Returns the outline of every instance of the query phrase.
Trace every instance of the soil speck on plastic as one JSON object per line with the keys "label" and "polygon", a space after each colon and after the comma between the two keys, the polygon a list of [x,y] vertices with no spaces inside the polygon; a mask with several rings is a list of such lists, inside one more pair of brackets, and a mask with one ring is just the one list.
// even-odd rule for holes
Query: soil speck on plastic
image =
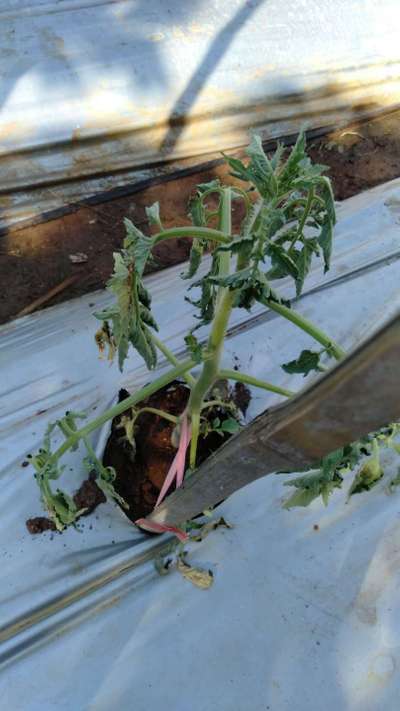
{"label": "soil speck on plastic", "polygon": [[46,531],[55,531],[56,527],[53,521],[46,517],[39,517],[41,516],[27,519],[26,524],[28,531],[33,535],[42,533]]}

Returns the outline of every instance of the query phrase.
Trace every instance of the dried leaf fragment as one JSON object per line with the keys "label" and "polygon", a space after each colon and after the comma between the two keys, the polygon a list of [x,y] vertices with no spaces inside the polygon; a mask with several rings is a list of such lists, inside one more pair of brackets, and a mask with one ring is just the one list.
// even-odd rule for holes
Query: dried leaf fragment
{"label": "dried leaf fragment", "polygon": [[177,561],[177,568],[184,578],[190,581],[195,586],[201,589],[206,589],[210,588],[213,582],[213,574],[211,570],[206,570],[189,565],[185,560],[183,556],[180,556]]}

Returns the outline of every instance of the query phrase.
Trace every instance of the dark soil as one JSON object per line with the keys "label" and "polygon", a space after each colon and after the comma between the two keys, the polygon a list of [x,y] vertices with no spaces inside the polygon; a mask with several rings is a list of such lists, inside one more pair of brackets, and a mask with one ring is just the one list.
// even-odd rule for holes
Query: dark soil
{"label": "dark soil", "polygon": [[[132,522],[148,515],[153,509],[171,463],[176,451],[171,442],[171,435],[175,425],[160,417],[150,413],[143,413],[137,421],[137,427],[135,435],[136,452],[123,436],[123,430],[120,426],[121,417],[115,418],[112,424],[112,430],[104,452],[103,464],[114,467],[116,473],[115,488],[128,504],[130,509],[125,512]],[[146,405],[169,412],[174,415],[181,415],[187,403],[189,390],[183,383],[175,382],[156,393],[138,406]],[[199,439],[198,464],[205,460],[210,454],[218,449],[229,436],[227,433],[224,437],[212,431],[208,436]],[[217,407],[207,413],[210,420],[217,416],[222,420],[228,416]],[[121,389],[119,396],[121,402],[130,394]]]}
{"label": "dark soil", "polygon": [[73,498],[75,504],[79,510],[84,508],[87,510],[81,515],[86,516],[93,512],[99,504],[106,502],[106,497],[102,490],[98,486],[95,481],[96,477],[95,473],[91,473],[74,495]]}
{"label": "dark soil", "polygon": [[[218,177],[232,182],[225,165],[218,165],[210,169],[199,168],[198,172],[157,185],[124,197],[106,201],[95,206],[74,206],[69,214],[35,226],[22,229],[0,237],[0,323],[6,322],[39,298],[47,297],[53,288],[65,284],[61,291],[47,300],[44,306],[52,305],[103,287],[112,269],[112,252],[120,248],[124,233],[123,218],[128,215],[140,228],[147,229],[144,208],[159,199],[165,227],[187,224],[187,202],[196,184]],[[310,156],[318,162],[329,166],[336,198],[342,200],[370,187],[400,176],[400,111],[394,111],[386,115],[341,130],[308,142]],[[191,243],[186,238],[160,243],[157,248],[157,270],[181,262],[187,258]],[[86,262],[76,264],[71,261],[71,255],[83,253],[88,257]],[[240,219],[240,202],[237,200],[235,226]],[[76,276],[75,282],[64,281]]]}
{"label": "dark soil", "polygon": [[56,527],[54,523],[50,518],[38,516],[33,518],[27,519],[26,524],[29,533],[34,534],[32,535],[42,533],[46,531],[56,531]]}
{"label": "dark soil", "polygon": [[236,382],[234,387],[233,398],[235,403],[242,413],[244,417],[245,416],[251,400],[251,393],[249,389],[245,384],[240,382]]}

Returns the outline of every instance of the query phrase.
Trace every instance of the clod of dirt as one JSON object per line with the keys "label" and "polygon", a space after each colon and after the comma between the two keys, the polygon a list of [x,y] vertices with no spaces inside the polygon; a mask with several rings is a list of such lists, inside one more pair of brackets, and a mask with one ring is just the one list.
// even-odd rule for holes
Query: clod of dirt
{"label": "clod of dirt", "polygon": [[244,417],[245,416],[251,400],[252,395],[249,389],[245,384],[240,382],[236,382],[233,391],[233,399],[235,403],[242,413]]}
{"label": "clod of dirt", "polygon": [[26,521],[26,525],[29,533],[33,534],[38,534],[42,533],[46,531],[56,531],[56,527],[53,521],[46,517],[42,517],[37,517],[31,518]]}
{"label": "clod of dirt", "polygon": [[91,473],[86,481],[84,481],[73,497],[74,502],[78,509],[88,509],[81,515],[85,516],[93,512],[98,505],[106,502],[106,496],[96,483],[95,478],[95,474]]}

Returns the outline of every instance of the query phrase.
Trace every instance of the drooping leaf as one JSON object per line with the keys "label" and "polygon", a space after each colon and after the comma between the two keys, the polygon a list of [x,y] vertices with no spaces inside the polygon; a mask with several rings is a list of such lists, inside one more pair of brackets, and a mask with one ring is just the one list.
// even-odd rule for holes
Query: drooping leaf
{"label": "drooping leaf", "polygon": [[239,255],[243,260],[247,262],[251,255],[253,248],[254,244],[254,240],[250,237],[239,237],[227,243],[219,245],[217,249],[217,253],[229,252],[233,255]]}
{"label": "drooping leaf", "polygon": [[217,293],[217,286],[212,282],[212,278],[218,274],[219,268],[219,256],[217,250],[213,253],[210,271],[200,280],[190,285],[189,289],[199,287],[201,291],[200,299],[194,300],[186,296],[185,298],[187,301],[200,310],[200,314],[195,316],[199,322],[196,328],[211,322],[214,315],[215,305]]}
{"label": "drooping leaf", "polygon": [[204,250],[204,244],[202,240],[195,238],[192,242],[189,260],[189,265],[187,271],[181,274],[182,279],[190,279],[196,274],[201,263],[202,258]]}
{"label": "drooping leaf", "polygon": [[297,258],[296,263],[297,268],[298,272],[296,279],[296,295],[300,296],[303,288],[304,282],[310,270],[311,266],[313,252],[314,250],[310,247],[308,243],[306,242],[300,251]]}
{"label": "drooping leaf", "polygon": [[320,372],[320,364],[321,352],[316,352],[308,350],[303,350],[298,358],[286,363],[281,366],[286,373],[293,374],[302,373],[305,377],[312,371]]}
{"label": "drooping leaf", "polygon": [[235,306],[250,309],[256,300],[268,306],[268,299],[282,304],[282,300],[269,283],[264,273],[257,269],[249,267],[226,276],[217,276],[209,278],[210,282],[237,292],[234,304]]}
{"label": "drooping leaf", "polygon": [[375,440],[374,445],[374,452],[371,457],[367,459],[356,474],[349,490],[348,496],[365,491],[368,491],[374,487],[383,476],[384,473],[380,462],[379,449]]}
{"label": "drooping leaf", "polygon": [[336,214],[334,198],[331,181],[327,176],[321,176],[318,180],[318,187],[320,195],[324,202],[325,209],[332,225],[336,225]]}
{"label": "drooping leaf", "polygon": [[[146,264],[150,256],[153,243],[152,238],[145,235],[127,218],[125,218],[124,223],[126,230],[126,236],[124,242],[124,250],[126,250],[134,264],[135,271],[139,277],[142,277]],[[115,253],[114,254],[114,262],[115,260]]]}
{"label": "drooping leaf", "polygon": [[150,329],[159,330],[150,310],[151,298],[142,281],[142,277],[146,263],[150,256],[152,244],[152,239],[142,234],[129,220],[125,220],[127,233],[124,243],[124,247],[121,253],[114,253],[114,271],[106,286],[116,296],[116,304],[94,315],[103,321],[103,328],[108,333],[113,346],[117,350],[120,371],[128,354],[129,345],[133,346],[143,358],[149,370],[154,368],[157,362],[157,353],[152,338]]}
{"label": "drooping leaf", "polygon": [[330,218],[327,216],[321,228],[320,234],[317,239],[320,246],[322,250],[324,259],[324,270],[325,274],[329,269],[330,265],[332,251],[333,233],[333,225]]}
{"label": "drooping leaf", "polygon": [[299,276],[299,270],[298,266],[280,244],[270,243],[267,248],[267,254],[271,257],[272,269],[278,270],[278,273],[284,276],[290,276],[297,280]]}

